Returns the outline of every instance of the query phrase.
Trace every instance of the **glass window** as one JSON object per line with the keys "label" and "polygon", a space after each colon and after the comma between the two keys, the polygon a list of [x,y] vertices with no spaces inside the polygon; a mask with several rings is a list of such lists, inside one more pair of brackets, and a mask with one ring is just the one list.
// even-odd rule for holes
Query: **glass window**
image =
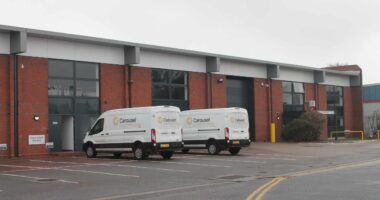
{"label": "glass window", "polygon": [[52,114],[72,114],[73,112],[73,103],[71,98],[49,98],[49,113]]}
{"label": "glass window", "polygon": [[92,135],[102,132],[104,127],[104,119],[102,118],[103,119],[99,119],[90,131],[89,135]]}
{"label": "glass window", "polygon": [[153,99],[168,99],[170,98],[169,91],[169,86],[160,85],[157,85],[153,86]]}
{"label": "glass window", "polygon": [[282,86],[283,84],[283,92],[292,92],[292,83],[290,82],[283,82]]}
{"label": "glass window", "polygon": [[294,92],[297,93],[304,93],[304,90],[303,83],[293,83],[294,88]]}
{"label": "glass window", "polygon": [[48,63],[48,73],[49,77],[58,77],[69,78],[73,78],[74,76],[74,72],[73,74],[74,68],[74,62],[70,61],[56,60],[49,60]]}
{"label": "glass window", "polygon": [[186,84],[186,76],[184,75],[187,75],[183,72],[176,71],[172,71],[171,79],[171,83],[178,84]]}
{"label": "glass window", "polygon": [[98,81],[76,81],[76,96],[83,97],[99,97],[99,85]]}
{"label": "glass window", "polygon": [[295,93],[297,94],[293,94],[293,100],[292,104],[295,105],[302,105],[304,104],[303,99],[303,94],[299,94]]}
{"label": "glass window", "polygon": [[187,99],[186,94],[187,94],[186,92],[186,88],[184,87],[172,87],[171,90],[172,88],[171,95],[172,93],[172,98],[175,99],[185,100]]}
{"label": "glass window", "polygon": [[163,70],[152,70],[152,79],[153,83],[169,83],[169,71]]}
{"label": "glass window", "polygon": [[77,115],[78,114],[98,114],[99,112],[99,100],[97,99],[76,99],[76,103],[75,107]]}
{"label": "glass window", "polygon": [[287,105],[291,105],[292,103],[292,94],[286,93],[284,93],[283,96],[283,103]]}
{"label": "glass window", "polygon": [[48,84],[48,95],[55,96],[73,96],[74,94],[74,82],[73,80],[63,79],[49,79]]}
{"label": "glass window", "polygon": [[75,63],[76,73],[76,78],[83,78],[94,79],[98,79],[99,77],[99,75],[98,64],[93,63],[77,62]]}

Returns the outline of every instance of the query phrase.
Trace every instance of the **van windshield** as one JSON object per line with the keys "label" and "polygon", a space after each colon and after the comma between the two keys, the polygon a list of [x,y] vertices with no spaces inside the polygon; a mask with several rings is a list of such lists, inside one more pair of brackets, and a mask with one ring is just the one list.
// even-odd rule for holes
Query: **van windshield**
{"label": "van windshield", "polygon": [[180,125],[179,118],[179,114],[178,112],[162,111],[163,112],[159,112],[155,113],[154,117],[155,119],[154,121],[158,128],[169,128],[171,129],[178,128],[182,127]]}
{"label": "van windshield", "polygon": [[231,112],[233,113],[229,113],[228,116],[229,123],[231,128],[249,128],[249,123],[247,114],[242,112]]}

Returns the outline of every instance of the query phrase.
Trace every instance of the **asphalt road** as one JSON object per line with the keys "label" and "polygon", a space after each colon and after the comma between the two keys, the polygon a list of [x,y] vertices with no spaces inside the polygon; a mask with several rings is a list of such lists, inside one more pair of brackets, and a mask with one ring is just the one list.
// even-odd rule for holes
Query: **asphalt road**
{"label": "asphalt road", "polygon": [[88,159],[83,156],[61,157],[44,157],[13,159],[0,159],[0,200],[15,199],[94,199],[98,200],[119,199],[211,199],[263,199],[267,200],[340,199],[351,200],[366,199],[379,199],[378,195],[380,187],[380,142],[370,142],[345,143],[335,144],[327,143],[291,144],[279,143],[274,145],[265,143],[256,143],[245,149],[237,156],[232,156],[225,152],[218,156],[211,156],[206,154],[205,150],[200,150],[185,154],[178,153],[170,160],[162,160],[160,156],[151,156],[148,160],[140,161],[132,160],[132,154],[126,154],[120,159],[115,159],[105,154],[97,159]]}

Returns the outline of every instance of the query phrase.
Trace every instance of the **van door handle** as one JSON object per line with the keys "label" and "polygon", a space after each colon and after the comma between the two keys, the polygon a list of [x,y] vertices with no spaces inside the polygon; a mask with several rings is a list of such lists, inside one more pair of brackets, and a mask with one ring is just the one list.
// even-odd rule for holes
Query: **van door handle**
{"label": "van door handle", "polygon": [[103,132],[102,134],[99,135],[104,136]]}
{"label": "van door handle", "polygon": [[105,135],[109,135],[109,133],[105,133]]}

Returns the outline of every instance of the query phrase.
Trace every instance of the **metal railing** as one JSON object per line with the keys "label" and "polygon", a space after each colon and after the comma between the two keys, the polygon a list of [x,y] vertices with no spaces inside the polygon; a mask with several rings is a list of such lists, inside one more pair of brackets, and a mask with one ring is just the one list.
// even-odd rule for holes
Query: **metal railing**
{"label": "metal railing", "polygon": [[[339,139],[338,138],[338,134],[341,133],[360,133],[361,135],[361,140],[364,140],[364,131],[351,131],[345,130],[347,131],[331,131],[330,134],[330,138],[333,138],[333,134],[335,134],[335,140]],[[378,136],[379,139],[380,137],[380,129],[377,134]]]}

